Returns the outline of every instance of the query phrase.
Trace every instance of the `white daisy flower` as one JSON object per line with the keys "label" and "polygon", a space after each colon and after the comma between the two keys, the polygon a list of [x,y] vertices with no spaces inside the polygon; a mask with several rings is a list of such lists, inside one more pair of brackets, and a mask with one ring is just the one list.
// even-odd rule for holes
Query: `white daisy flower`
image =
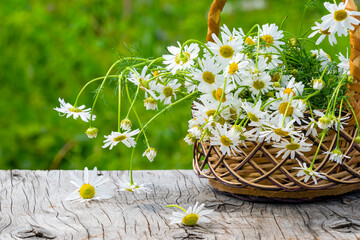
{"label": "white daisy flower", "polygon": [[273,102],[270,106],[270,110],[271,109],[275,111],[270,116],[274,117],[274,121],[282,121],[285,116],[285,123],[286,123],[292,119],[290,118],[294,119],[297,123],[301,124],[301,118],[303,118],[303,113],[306,109],[306,107],[302,101],[298,100],[293,100],[290,102],[291,97],[287,94],[285,94],[282,92],[277,92],[276,94],[276,98],[281,98],[281,100]]}
{"label": "white daisy flower", "polygon": [[349,56],[345,57],[341,54],[343,53],[340,53],[337,55],[339,59],[341,62],[337,65],[343,72],[344,73],[349,75],[350,73],[350,61],[348,57]]}
{"label": "white daisy flower", "polygon": [[202,135],[202,129],[198,126],[194,126],[188,130],[189,133],[197,139],[200,139]]}
{"label": "white daisy flower", "polygon": [[323,153],[326,154],[330,155],[330,156],[329,160],[333,161],[339,164],[342,164],[342,159],[345,158],[351,159],[349,158],[351,157],[347,156],[340,151],[340,149],[334,149],[334,150],[330,152],[331,151],[327,151]]}
{"label": "white daisy flower", "polygon": [[[327,114],[326,116],[324,113],[317,110],[312,111],[318,116],[320,117],[318,120],[317,125],[318,123],[319,128],[324,129],[332,128],[336,130],[338,129],[338,117],[336,117],[333,115]],[[340,129],[344,129],[344,126],[342,126],[348,123],[344,122],[351,117],[349,116],[347,116],[340,119]]]}
{"label": "white daisy flower", "polygon": [[150,74],[146,74],[147,70],[148,70],[148,66],[145,66],[142,70],[140,75],[134,68],[134,72],[131,71],[128,78],[129,81],[138,86],[145,92],[146,97],[148,92],[152,97],[154,97],[155,99],[156,96],[153,91],[152,88],[153,85],[151,81],[150,83],[150,78],[153,76],[149,73]]}
{"label": "white daisy flower", "polygon": [[224,65],[226,65],[231,59],[234,55],[242,49],[242,41],[239,40],[242,38],[230,40],[226,38],[221,40],[215,35],[217,34],[212,34],[212,39],[213,37],[214,42],[208,42],[207,44],[209,48],[213,53],[218,61]]}
{"label": "white daisy flower", "polygon": [[108,146],[110,150],[120,142],[124,143],[127,147],[135,147],[136,145],[136,143],[133,137],[131,137],[139,133],[140,131],[139,129],[135,129],[137,130],[123,132],[123,133],[118,132],[114,132],[112,131],[110,135],[105,136],[106,140],[102,141],[104,142],[104,146],[103,144],[102,148],[107,148]]}
{"label": "white daisy flower", "polygon": [[229,28],[224,24],[220,29],[222,30],[221,35],[222,39],[227,39],[229,41],[235,40],[236,41],[241,41],[242,43],[242,37],[244,34],[242,29],[236,30],[237,29],[233,28],[232,33]]}
{"label": "white daisy flower", "polygon": [[293,142],[289,142],[288,140],[284,139],[279,143],[276,143],[272,145],[273,147],[282,149],[278,152],[278,153],[276,157],[278,157],[282,154],[284,154],[282,158],[283,159],[285,159],[290,156],[291,159],[295,159],[295,154],[303,155],[303,152],[306,152],[311,151],[312,144],[306,143],[306,140],[303,136],[301,139],[297,138],[293,138]]}
{"label": "white daisy flower", "polygon": [[311,81],[311,83],[310,83],[312,87],[316,90],[322,90],[325,86],[325,82],[321,79],[314,79],[314,77]]}
{"label": "white daisy flower", "polygon": [[252,103],[244,102],[242,103],[242,107],[245,111],[247,114],[247,115],[252,122],[261,124],[267,117],[267,113],[261,110],[260,109],[262,105],[262,102],[260,98],[257,103],[254,106]]}
{"label": "white daisy flower", "polygon": [[285,89],[282,89],[284,94],[290,95],[289,96],[290,98],[296,96],[301,96],[303,92],[304,88],[304,84],[301,82],[295,82],[295,78],[293,76],[288,83]]}
{"label": "white daisy flower", "polygon": [[359,25],[360,21],[353,16],[360,16],[360,13],[356,11],[349,11],[345,9],[348,0],[345,1],[347,2],[340,2],[338,6],[336,3],[332,4],[328,2],[324,3],[325,8],[330,12],[329,14],[322,17],[323,24],[322,22],[321,27],[324,29],[329,29],[328,31],[333,34],[337,33],[339,37],[343,35],[347,37],[348,31],[349,30],[354,30],[354,26],[355,26]]}
{"label": "white daisy flower", "polygon": [[306,175],[305,176],[304,182],[307,182],[311,177],[316,185],[317,184],[317,180],[316,177],[324,179],[326,179],[326,178],[323,173],[319,173],[307,167],[306,163],[304,161],[303,166],[299,160],[297,160],[300,166],[301,167],[293,167],[293,169],[298,169],[300,170],[297,174],[296,176],[299,177]]}
{"label": "white daisy flower", "polygon": [[275,25],[277,24],[266,24],[264,25],[263,25],[261,30],[260,31],[260,37],[265,41],[265,45],[266,47],[270,47],[270,44],[275,45],[273,46],[279,47],[280,45],[284,45],[284,42],[280,41],[278,41],[284,37],[283,32],[282,30],[278,30],[278,26]]}
{"label": "white daisy flower", "polygon": [[216,125],[216,129],[211,132],[213,136],[211,138],[211,145],[220,145],[220,150],[224,155],[227,154],[230,156],[233,154],[236,155],[236,152],[240,152],[240,151],[237,147],[237,146],[240,142],[239,135],[237,132],[229,130],[226,124],[222,125],[221,126],[218,122]]}
{"label": "white daisy flower", "polygon": [[119,189],[116,191],[121,191],[119,192],[125,191],[138,193],[142,192],[149,193],[151,192],[151,189],[147,188],[145,184],[141,184],[139,185],[134,182],[132,185],[130,181],[124,174],[119,182],[118,181]]}
{"label": "white daisy flower", "polygon": [[144,157],[145,155],[149,160],[150,162],[154,162],[153,161],[157,154],[157,150],[156,152],[155,148],[153,148],[149,147],[149,148],[145,150],[142,156]]}
{"label": "white daisy flower", "polygon": [[163,55],[164,61],[163,63],[166,65],[166,69],[170,71],[171,73],[176,74],[177,70],[182,70],[190,68],[194,63],[194,59],[196,59],[200,50],[200,49],[197,44],[193,43],[192,43],[188,46],[189,45],[184,46],[183,52],[181,54],[181,44],[178,42],[179,47],[171,46],[167,48],[171,55]]}
{"label": "white daisy flower", "polygon": [[[67,119],[68,118],[72,115],[74,119],[77,119],[79,116],[83,121],[87,122],[90,118],[91,114],[90,115],[91,109],[92,108],[84,109],[86,105],[78,106],[80,107],[75,107],[69,103],[66,103],[63,99],[59,98],[60,106],[60,108],[57,107],[53,109],[57,111],[59,111],[57,112],[64,114],[60,116],[62,116],[66,115]],[[92,120],[95,120],[96,116],[94,115],[92,115]]]}
{"label": "white daisy flower", "polygon": [[169,224],[175,224],[182,223],[185,225],[189,226],[193,226],[197,224],[206,223],[210,223],[211,221],[210,219],[205,216],[213,212],[213,210],[208,210],[204,209],[204,204],[199,205],[198,201],[195,205],[196,206],[190,207],[186,210],[179,206],[175,205],[170,205],[166,207],[175,207],[179,208],[184,212],[174,212],[170,218],[171,223]]}
{"label": "white daisy flower", "polygon": [[71,200],[85,202],[83,201],[97,200],[108,199],[112,197],[108,188],[103,184],[109,180],[103,176],[98,176],[96,167],[89,173],[88,169],[89,168],[85,167],[83,177],[82,179],[78,177],[72,173],[70,173],[71,181],[70,181],[77,189],[68,196],[65,200],[67,201]]}
{"label": "white daisy flower", "polygon": [[176,101],[176,93],[177,89],[181,86],[181,83],[177,83],[177,80],[171,80],[171,81],[166,84],[168,85],[164,85],[159,83],[154,87],[157,92],[159,92],[160,96],[159,95],[158,99],[165,102],[163,103],[166,105],[173,103],[171,102],[173,96]]}
{"label": "white daisy flower", "polygon": [[329,32],[329,28],[324,30],[323,29],[321,26],[321,24],[317,22],[315,22],[316,26],[313,26],[311,29],[315,31],[309,35],[308,38],[312,38],[313,37],[317,34],[319,33],[320,35],[316,42],[316,45],[318,45],[324,40],[327,35],[328,37],[328,39],[331,46],[333,46],[334,43],[337,44],[337,40],[336,39],[335,34],[333,34]]}
{"label": "white daisy flower", "polygon": [[265,139],[265,141],[269,141],[268,142],[272,140],[277,142],[281,141],[282,138],[290,136],[292,137],[296,137],[300,136],[300,131],[295,131],[294,128],[293,123],[294,125],[295,120],[293,120],[289,122],[283,127],[282,126],[282,122],[278,122],[277,124],[269,124],[269,126],[260,133],[260,137]]}
{"label": "white daisy flower", "polygon": [[278,67],[280,65],[284,63],[279,59],[279,56],[280,55],[269,52],[265,52],[261,51],[262,55],[259,56],[269,67],[274,68]]}
{"label": "white daisy flower", "polygon": [[311,50],[311,52],[315,58],[321,62],[322,70],[324,69],[326,65],[330,63],[332,61],[330,56],[325,52],[322,49],[318,50]]}
{"label": "white daisy flower", "polygon": [[305,136],[309,136],[311,134],[312,136],[317,137],[318,133],[317,128],[318,128],[317,121],[314,119],[310,117],[309,118],[309,122],[305,120],[302,121],[308,125],[304,128],[307,129],[307,133],[306,131]]}
{"label": "white daisy flower", "polygon": [[236,81],[239,84],[241,84],[240,74],[240,70],[244,68],[244,67],[250,62],[245,60],[246,58],[247,57],[243,54],[237,53],[229,62],[224,71],[224,76],[233,80],[234,84],[235,84]]}
{"label": "white daisy flower", "polygon": [[188,133],[184,139],[185,142],[189,145],[193,145],[196,141],[196,137],[192,135],[189,133],[189,135]]}
{"label": "white daisy flower", "polygon": [[259,72],[261,73],[256,73],[248,75],[249,76],[244,79],[243,80],[243,85],[249,86],[249,89],[254,96],[258,95],[259,93],[264,94],[271,90],[272,89],[272,85],[271,78],[269,74],[265,72]]}
{"label": "white daisy flower", "polygon": [[144,107],[145,105],[146,110],[157,110],[158,108],[157,101],[156,99],[152,97],[147,97],[149,98],[145,98],[144,103]]}
{"label": "white daisy flower", "polygon": [[90,138],[96,138],[98,133],[98,129],[93,127],[91,127],[87,129],[86,132],[85,132],[89,139]]}
{"label": "white daisy flower", "polygon": [[234,84],[228,84],[228,82],[225,86],[225,91],[223,96],[224,84],[224,83],[219,82],[209,85],[205,85],[199,86],[198,90],[203,93],[200,97],[200,100],[204,102],[206,101],[211,102],[217,101],[218,102],[223,101],[221,102],[225,104],[229,104],[232,102],[233,98],[233,94],[231,94],[231,92],[234,88]]}
{"label": "white daisy flower", "polygon": [[222,70],[222,66],[221,68],[220,64],[216,63],[214,58],[208,57],[203,60],[199,62],[200,69],[194,69],[196,70],[192,73],[193,79],[199,81],[199,88],[203,88],[218,82],[223,82],[223,76],[219,74]]}
{"label": "white daisy flower", "polygon": [[130,131],[132,126],[132,122],[128,119],[127,118],[123,120],[122,120],[120,124],[121,129],[125,131]]}

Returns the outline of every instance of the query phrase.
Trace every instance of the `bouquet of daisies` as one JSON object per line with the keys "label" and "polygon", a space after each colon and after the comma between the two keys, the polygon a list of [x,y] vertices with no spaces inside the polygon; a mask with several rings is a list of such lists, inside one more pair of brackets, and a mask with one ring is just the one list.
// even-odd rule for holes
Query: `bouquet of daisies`
{"label": "bouquet of daisies", "polygon": [[[104,77],[94,79],[86,84],[77,97],[74,106],[59,99],[61,107],[54,109],[69,117],[80,118],[91,125],[85,132],[90,138],[97,137],[98,129],[92,125],[95,118],[93,112],[100,93],[106,81],[116,79],[119,103],[117,129],[105,136],[103,148],[111,149],[121,142],[127,147],[135,148],[140,136],[144,136],[147,146],[143,153],[152,162],[158,152],[150,145],[146,132],[148,125],[157,117],[173,106],[185,100],[192,100],[192,117],[189,121],[189,129],[184,139],[189,145],[199,141],[209,141],[211,145],[219,146],[221,152],[230,156],[239,154],[246,141],[270,141],[279,151],[276,157],[295,159],[296,154],[302,155],[311,150],[311,145],[305,141],[309,135],[319,138],[319,147],[310,166],[299,162],[299,176],[306,175],[305,181],[312,177],[316,183],[316,177],[325,178],[325,176],[312,170],[317,154],[329,154],[331,160],[341,164],[343,159],[347,157],[340,150],[338,141],[336,148],[330,152],[319,152],[321,143],[330,128],[340,131],[345,121],[342,113],[345,108],[353,112],[347,92],[347,85],[353,81],[349,73],[349,59],[339,52],[338,59],[331,57],[317,46],[327,37],[331,44],[336,44],[336,36],[347,35],[360,21],[355,18],[360,12],[345,10],[346,3],[327,3],[323,4],[330,13],[323,17],[321,23],[316,22],[308,38],[297,37],[282,30],[282,25],[270,24],[256,25],[246,32],[241,28],[230,30],[226,25],[222,26],[220,36],[212,35],[214,42],[203,43],[196,40],[189,40],[176,46],[168,47],[169,54],[153,59],[148,59],[132,57],[120,59],[114,63]],[[92,108],[85,109],[85,106],[77,106],[79,97],[88,84],[100,82]],[[134,106],[135,101],[143,101],[145,109],[156,113],[145,123]],[[125,97],[131,103],[124,116],[121,112],[121,101]],[[135,85],[135,93],[129,91],[130,85]],[[111,74],[115,68],[119,68],[118,74]],[[316,42],[311,39],[318,35]],[[308,49],[304,45],[313,47]]]}

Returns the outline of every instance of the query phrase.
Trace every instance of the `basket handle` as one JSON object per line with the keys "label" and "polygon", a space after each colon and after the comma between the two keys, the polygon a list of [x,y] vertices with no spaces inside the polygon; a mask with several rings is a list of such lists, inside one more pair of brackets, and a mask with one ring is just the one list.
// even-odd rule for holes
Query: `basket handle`
{"label": "basket handle", "polygon": [[[353,77],[353,83],[348,86],[348,93],[351,98],[351,104],[354,110],[357,119],[360,120],[360,27],[358,24],[354,29],[354,30],[349,33],[351,49],[350,60],[350,73]],[[345,8],[350,11],[357,11],[358,9],[354,1],[355,0],[349,0]],[[349,125],[354,125],[356,120],[352,117],[349,121]],[[356,18],[360,20],[360,17],[355,16]],[[341,0],[344,2],[346,0]]]}
{"label": "basket handle", "polygon": [[208,31],[206,40],[214,42],[214,40],[212,39],[212,35],[214,32],[217,36],[219,33],[219,28],[221,12],[227,0],[213,0],[208,16]]}

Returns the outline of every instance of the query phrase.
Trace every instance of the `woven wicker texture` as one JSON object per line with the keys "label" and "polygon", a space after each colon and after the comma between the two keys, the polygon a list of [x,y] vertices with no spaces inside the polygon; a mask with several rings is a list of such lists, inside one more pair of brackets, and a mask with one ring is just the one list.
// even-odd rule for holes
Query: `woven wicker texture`
{"label": "woven wicker texture", "polygon": [[[303,177],[297,177],[298,170],[292,167],[300,167],[295,159],[275,157],[280,149],[272,147],[273,143],[261,142],[245,142],[246,146],[238,145],[240,152],[237,156],[223,155],[217,146],[211,146],[209,142],[195,142],[193,152],[194,156],[193,163],[194,170],[199,176],[208,178],[211,185],[219,190],[234,194],[247,195],[252,197],[265,197],[275,199],[295,199],[304,200],[333,195],[337,195],[360,189],[360,145],[354,142],[357,133],[354,117],[344,122],[345,128],[340,131],[340,150],[346,155],[352,158],[344,159],[342,164],[338,164],[329,160],[329,155],[323,154],[318,154],[314,165],[314,170],[326,174],[327,179],[319,179],[316,185],[312,179],[305,183]],[[350,34],[351,52],[350,63],[351,73],[354,77],[354,84],[349,86],[349,94],[352,99],[352,104],[358,119],[360,118],[360,29],[358,25]],[[209,26],[207,40],[212,41],[211,34],[219,32],[220,13],[226,1],[219,1],[215,0],[209,12]],[[310,135],[307,142],[312,144],[312,150],[302,156],[297,154],[296,158],[310,166],[320,141]],[[337,132],[331,128],[321,145],[320,152],[331,151],[336,148]],[[347,9],[352,11],[357,10],[353,0],[349,0]]]}

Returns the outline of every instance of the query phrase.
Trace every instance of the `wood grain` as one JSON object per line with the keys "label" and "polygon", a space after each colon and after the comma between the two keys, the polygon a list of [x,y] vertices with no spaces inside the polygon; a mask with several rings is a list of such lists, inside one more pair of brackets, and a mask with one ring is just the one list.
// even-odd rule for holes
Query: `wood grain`
{"label": "wood grain", "polygon": [[[136,171],[134,175],[138,183],[148,183],[153,192],[149,194],[144,193],[136,194],[128,192],[124,193],[116,192],[116,183],[125,172],[119,171],[103,171],[98,173],[108,176],[110,180],[108,186],[113,189],[114,198],[99,202],[95,201],[84,203],[64,201],[65,197],[74,190],[69,181],[70,171],[35,171],[14,170],[0,172],[0,239],[138,239],[360,239],[360,193],[345,196],[321,202],[302,204],[278,204],[245,202],[214,191],[205,179],[199,179],[191,170],[155,171]],[[191,227],[179,225],[169,225],[168,218],[174,210],[165,207],[169,204],[177,204],[185,207],[197,201],[205,203],[207,208],[215,210],[211,217],[213,223]],[[74,171],[80,175],[82,171]]]}

